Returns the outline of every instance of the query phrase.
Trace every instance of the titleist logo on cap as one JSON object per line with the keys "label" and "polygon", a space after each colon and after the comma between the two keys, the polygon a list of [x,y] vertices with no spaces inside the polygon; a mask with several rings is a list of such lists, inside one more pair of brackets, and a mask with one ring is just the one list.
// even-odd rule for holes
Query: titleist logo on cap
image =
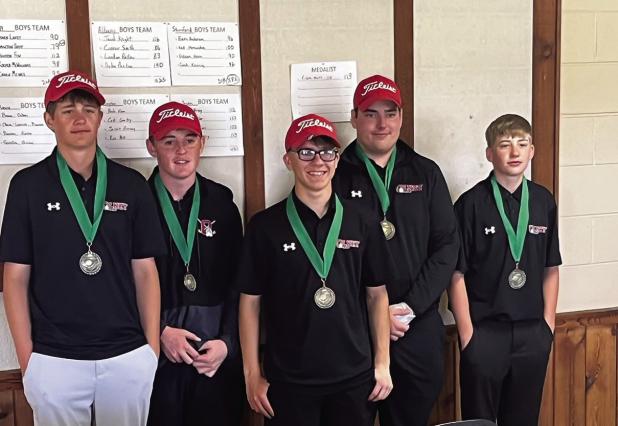
{"label": "titleist logo on cap", "polygon": [[373,82],[369,83],[364,86],[363,85],[364,91],[361,95],[361,96],[365,96],[368,92],[378,89],[382,89],[390,91],[393,93],[397,93],[397,89],[394,87],[388,84],[386,84],[380,81],[381,82]]}
{"label": "titleist logo on cap", "polygon": [[97,90],[97,88],[95,84],[89,80],[79,75],[71,74],[60,77],[58,80],[58,83],[56,87],[57,88],[59,88],[65,84],[75,82],[80,82],[86,84],[96,90]]}
{"label": "titleist logo on cap", "polygon": [[333,127],[329,124],[321,120],[317,119],[309,119],[301,121],[298,124],[298,128],[296,132],[297,134],[299,133],[304,129],[308,127],[312,127],[317,126],[325,128],[332,132],[333,131]]}
{"label": "titleist logo on cap", "polygon": [[178,109],[166,109],[159,112],[159,118],[156,122],[157,124],[166,119],[173,117],[177,117],[186,118],[191,120],[195,120],[195,116],[191,113],[182,111]]}

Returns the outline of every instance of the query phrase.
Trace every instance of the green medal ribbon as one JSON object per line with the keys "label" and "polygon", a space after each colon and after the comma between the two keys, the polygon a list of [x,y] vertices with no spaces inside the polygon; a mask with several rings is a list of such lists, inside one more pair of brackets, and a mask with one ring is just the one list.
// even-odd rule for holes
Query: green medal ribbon
{"label": "green medal ribbon", "polygon": [[324,281],[328,275],[331,268],[342,223],[343,211],[343,207],[338,197],[335,194],[335,210],[334,217],[329,230],[323,252],[323,257],[319,254],[299,216],[294,202],[292,193],[291,192],[286,201],[286,213],[291,226],[305,253],[320,278]]}
{"label": "green medal ribbon", "polygon": [[107,186],[107,167],[106,158],[102,151],[97,147],[96,153],[97,175],[97,180],[95,188],[94,207],[93,216],[95,222],[91,222],[83,201],[79,193],[66,161],[58,150],[56,154],[57,165],[59,170],[60,180],[82,232],[89,248],[92,244],[96,235],[103,214],[105,197]]}
{"label": "green medal ribbon", "polygon": [[198,219],[198,214],[200,203],[200,192],[198,179],[196,179],[186,236],[184,234],[178,219],[173,208],[169,195],[158,173],[154,179],[155,187],[159,201],[164,217],[177,248],[187,268],[190,262],[197,226]]}
{"label": "green medal ribbon", "polygon": [[517,229],[516,233],[505,212],[502,197],[495,176],[492,174],[491,183],[494,197],[502,221],[507,234],[510,250],[516,265],[518,265],[522,254],[529,221],[529,195],[527,181],[525,177],[523,177],[521,202],[519,210]]}
{"label": "green medal ribbon", "polygon": [[356,154],[364,163],[375,190],[380,202],[384,217],[386,217],[386,213],[390,205],[390,200],[388,192],[390,185],[395,163],[397,149],[395,147],[390,157],[386,167],[385,179],[383,181],[372,163],[357,141],[356,144]]}

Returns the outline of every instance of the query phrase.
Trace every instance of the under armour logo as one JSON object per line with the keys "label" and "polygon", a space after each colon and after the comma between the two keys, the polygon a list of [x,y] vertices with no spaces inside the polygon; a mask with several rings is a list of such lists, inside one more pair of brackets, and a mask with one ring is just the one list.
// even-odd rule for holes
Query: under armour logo
{"label": "under armour logo", "polygon": [[491,234],[495,234],[495,226],[491,226],[490,228],[484,227],[485,235]]}
{"label": "under armour logo", "polygon": [[57,202],[53,203],[47,203],[47,210],[50,211],[54,210],[59,211],[60,209],[60,202]]}
{"label": "under armour logo", "polygon": [[293,242],[289,244],[283,244],[283,250],[286,252],[292,250],[290,251],[294,251],[296,250],[296,246],[294,242]]}
{"label": "under armour logo", "polygon": [[362,191],[359,190],[357,191],[352,190],[351,193],[351,197],[354,198],[359,197],[357,198],[362,198]]}

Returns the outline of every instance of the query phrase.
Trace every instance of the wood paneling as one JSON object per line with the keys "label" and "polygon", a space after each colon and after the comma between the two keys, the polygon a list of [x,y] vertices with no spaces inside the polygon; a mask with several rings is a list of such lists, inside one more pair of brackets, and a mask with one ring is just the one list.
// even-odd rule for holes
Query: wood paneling
{"label": "wood paneling", "polygon": [[260,0],[242,0],[238,3],[239,11],[239,30],[242,73],[242,85],[241,90],[243,126],[244,167],[245,220],[249,220],[253,215],[265,208],[265,194],[264,171],[262,92],[261,71]]}
{"label": "wood paneling", "polygon": [[89,0],[66,0],[66,13],[67,39],[69,66],[70,69],[80,71],[92,76],[92,68],[90,42]]}
{"label": "wood paneling", "polygon": [[533,0],[533,41],[532,116],[533,142],[535,146],[535,154],[532,164],[532,176],[534,181],[546,187],[558,198],[558,185],[559,159],[558,155],[560,72],[560,27],[561,9],[560,0]]}
{"label": "wood paneling", "polygon": [[403,121],[400,136],[402,140],[412,147],[414,146],[414,134],[413,130],[414,124],[414,68],[413,45],[413,0],[397,0],[393,2],[394,18],[394,55],[395,73],[394,78],[401,91],[403,105],[406,112],[403,116]]}

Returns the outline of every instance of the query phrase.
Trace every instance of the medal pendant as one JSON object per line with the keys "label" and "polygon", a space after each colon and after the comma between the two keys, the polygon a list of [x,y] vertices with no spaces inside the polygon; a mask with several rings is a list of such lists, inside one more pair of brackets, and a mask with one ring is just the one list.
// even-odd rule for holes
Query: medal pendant
{"label": "medal pendant", "polygon": [[515,290],[520,289],[525,285],[526,281],[526,275],[524,271],[520,269],[516,266],[516,268],[509,274],[508,281],[510,287]]}
{"label": "medal pendant", "polygon": [[330,308],[334,305],[335,301],[335,294],[333,290],[325,286],[325,284],[317,290],[314,295],[314,301],[317,306],[322,309],[326,309]]}
{"label": "medal pendant", "polygon": [[190,273],[186,273],[188,274],[185,274],[183,282],[185,287],[190,291],[192,292],[196,290],[197,285],[195,277]]}
{"label": "medal pendant", "polygon": [[383,232],[386,239],[390,240],[394,237],[395,233],[395,227],[392,223],[385,219],[380,222],[380,224]]}
{"label": "medal pendant", "polygon": [[88,275],[95,275],[101,270],[102,266],[102,261],[99,255],[91,250],[89,247],[88,251],[81,256],[79,261],[79,265],[82,272]]}

